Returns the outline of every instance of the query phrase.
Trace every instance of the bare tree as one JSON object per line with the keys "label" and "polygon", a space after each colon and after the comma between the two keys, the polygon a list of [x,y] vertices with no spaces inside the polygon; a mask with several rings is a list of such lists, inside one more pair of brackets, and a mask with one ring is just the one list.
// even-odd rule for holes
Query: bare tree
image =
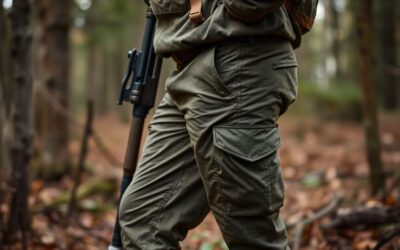
{"label": "bare tree", "polygon": [[[9,89],[12,85],[10,79],[11,79],[10,60],[11,54],[9,48],[9,24],[6,12],[1,3],[0,6],[0,76],[0,184],[5,183],[10,174],[10,163],[8,155],[6,153],[8,150],[7,146],[9,145],[5,143],[6,134],[4,132],[5,122],[8,115],[10,103],[10,96],[12,96]],[[0,203],[4,203],[6,193],[4,189],[3,185],[0,185]],[[2,213],[0,213],[0,232],[4,232],[5,228],[4,218]],[[1,242],[3,241],[0,234],[0,250],[1,248]]]}
{"label": "bare tree", "polygon": [[[0,97],[1,103],[0,108],[4,119],[8,118],[10,113],[10,107],[12,99],[12,74],[10,44],[10,21],[8,17],[9,11],[4,9],[3,5],[0,3]],[[3,162],[0,162],[0,166]]]}
{"label": "bare tree", "polygon": [[[3,168],[3,159],[2,161],[3,153],[3,135],[2,137],[3,131],[3,101],[4,89],[3,91],[4,79],[4,71],[5,73],[4,66],[5,62],[4,61],[4,56],[5,50],[4,39],[6,34],[5,29],[5,20],[4,9],[2,4],[0,4],[0,37],[2,37],[2,39],[0,39],[0,103],[0,155],[0,183],[1,181],[2,174]],[[1,202],[1,198],[0,196],[0,200]],[[1,222],[1,217],[0,220]]]}
{"label": "bare tree", "polygon": [[378,10],[377,29],[380,35],[376,38],[378,51],[376,64],[377,62],[379,72],[378,77],[382,92],[382,98],[385,109],[392,110],[397,108],[399,103],[398,96],[399,87],[398,86],[399,82],[398,75],[394,73],[391,69],[396,67],[397,63],[398,47],[397,49],[398,44],[396,40],[396,13],[397,9],[396,4],[399,0],[386,0],[381,2],[376,6]]}
{"label": "bare tree", "polygon": [[11,185],[13,189],[10,206],[10,214],[8,224],[7,236],[11,237],[20,232],[22,249],[28,249],[28,243],[30,226],[30,222],[28,206],[29,182],[29,171],[31,152],[32,128],[31,120],[32,96],[31,59],[30,60],[31,46],[30,18],[31,8],[29,0],[18,0],[13,2],[11,15],[12,25],[12,46],[13,70],[15,94],[13,97],[13,140],[11,148],[12,174]]}
{"label": "bare tree", "polygon": [[[71,1],[67,0],[36,0],[35,2],[38,14],[38,25],[40,25],[40,35],[38,49],[40,51],[39,79],[39,83],[42,87],[41,89],[47,91],[53,99],[60,103],[64,107],[68,108],[69,88],[69,38]],[[69,162],[68,139],[69,139],[68,120],[51,105],[49,101],[39,95],[37,98],[37,130],[42,143],[42,158],[43,168],[40,170],[45,177],[50,178],[56,177],[62,175],[68,170]]]}
{"label": "bare tree", "polygon": [[364,121],[366,137],[366,142],[367,158],[369,166],[370,176],[370,180],[373,194],[377,194],[379,192],[384,190],[384,185],[385,181],[382,164],[381,155],[381,145],[379,135],[379,129],[377,115],[377,103],[375,93],[373,86],[374,72],[372,67],[373,61],[372,24],[372,0],[364,0],[358,2],[358,41],[360,68],[360,78],[363,90],[363,101]]}
{"label": "bare tree", "polygon": [[[3,54],[4,50],[3,39],[1,39],[0,42],[0,185],[3,181],[4,175],[3,151],[3,96],[3,87],[4,81],[3,77],[4,71],[4,64],[3,60],[4,60]],[[5,31],[5,22],[3,5],[1,3],[0,6],[0,36],[4,38],[5,34],[4,29]],[[3,194],[4,192],[0,186],[0,203],[3,203]],[[4,225],[2,212],[1,214],[0,212],[0,225]],[[0,247],[1,249],[2,236],[1,234],[0,237]],[[4,231],[3,230],[3,226],[0,226],[0,232]]]}
{"label": "bare tree", "polygon": [[336,68],[333,76],[336,78],[341,79],[344,75],[343,71],[343,67],[341,65],[341,49],[340,26],[339,21],[340,17],[340,13],[338,12],[336,0],[329,0],[324,2],[327,10],[325,18],[327,32],[328,40],[330,48],[331,57],[335,60]]}

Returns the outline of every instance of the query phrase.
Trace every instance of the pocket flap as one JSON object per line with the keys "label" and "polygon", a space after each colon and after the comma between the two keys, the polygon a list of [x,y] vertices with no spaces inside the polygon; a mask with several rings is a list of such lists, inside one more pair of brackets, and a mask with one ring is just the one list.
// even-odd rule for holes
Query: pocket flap
{"label": "pocket flap", "polygon": [[256,126],[253,125],[249,126],[222,126],[214,127],[213,131],[214,135],[214,145],[220,149],[237,157],[248,161],[253,162],[263,158],[276,151],[280,145],[280,138],[277,126]]}

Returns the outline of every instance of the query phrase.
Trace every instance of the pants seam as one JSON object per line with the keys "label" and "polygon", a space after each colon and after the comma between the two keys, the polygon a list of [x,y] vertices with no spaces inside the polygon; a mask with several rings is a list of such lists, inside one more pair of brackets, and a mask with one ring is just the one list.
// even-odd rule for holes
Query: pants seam
{"label": "pants seam", "polygon": [[237,123],[240,123],[241,121],[241,106],[240,106],[242,94],[242,84],[241,80],[242,78],[241,74],[242,68],[242,56],[243,52],[241,46],[238,51],[239,55],[238,64],[238,78],[237,76],[238,82],[238,89],[237,93],[236,113],[236,117]]}
{"label": "pants seam", "polygon": [[221,152],[217,151],[217,152],[214,151],[215,156],[214,159],[214,164],[217,168],[218,171],[217,172],[212,178],[214,178],[217,182],[217,194],[220,197],[222,205],[222,211],[224,215],[230,214],[229,213],[229,208],[226,201],[222,188],[221,180],[221,176],[220,175],[223,170],[222,171],[221,156]]}
{"label": "pants seam", "polygon": [[[161,220],[163,213],[168,201],[169,201],[173,194],[174,193],[181,182],[182,177],[183,177],[187,170],[187,168],[185,168],[179,176],[174,184],[168,193],[165,197],[161,204],[158,216],[154,217],[156,218],[150,222],[154,229],[153,231],[152,238],[154,241],[155,242],[160,242],[156,239],[156,235],[157,229],[156,231],[157,226]],[[151,250],[152,250],[151,245],[152,244],[148,244],[146,249]]]}

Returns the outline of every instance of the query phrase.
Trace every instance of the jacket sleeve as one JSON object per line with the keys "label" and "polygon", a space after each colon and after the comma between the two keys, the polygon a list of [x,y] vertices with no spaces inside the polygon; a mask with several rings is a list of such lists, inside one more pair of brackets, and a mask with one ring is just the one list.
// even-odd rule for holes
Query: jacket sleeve
{"label": "jacket sleeve", "polygon": [[270,12],[274,10],[278,9],[284,4],[285,0],[223,0],[226,9],[229,15],[233,18],[241,20],[247,22],[256,22],[261,20]]}

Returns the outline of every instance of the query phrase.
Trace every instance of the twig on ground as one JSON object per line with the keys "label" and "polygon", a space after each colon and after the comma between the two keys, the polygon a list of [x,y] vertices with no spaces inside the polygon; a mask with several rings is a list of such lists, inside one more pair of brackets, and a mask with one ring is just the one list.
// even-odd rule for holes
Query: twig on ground
{"label": "twig on ground", "polygon": [[376,245],[373,249],[374,250],[378,250],[393,239],[400,235],[400,226],[398,226],[396,227],[390,231],[384,234],[378,241]]}
{"label": "twig on ground", "polygon": [[302,220],[295,225],[294,234],[293,246],[293,250],[298,250],[300,249],[303,232],[305,227],[315,221],[321,218],[334,210],[340,203],[342,199],[338,196],[334,195],[330,202],[324,207],[311,216]]}
{"label": "twig on ground", "polygon": [[389,188],[388,188],[386,192],[386,196],[390,195],[396,188],[400,186],[400,171],[396,172],[393,178],[393,181]]}

